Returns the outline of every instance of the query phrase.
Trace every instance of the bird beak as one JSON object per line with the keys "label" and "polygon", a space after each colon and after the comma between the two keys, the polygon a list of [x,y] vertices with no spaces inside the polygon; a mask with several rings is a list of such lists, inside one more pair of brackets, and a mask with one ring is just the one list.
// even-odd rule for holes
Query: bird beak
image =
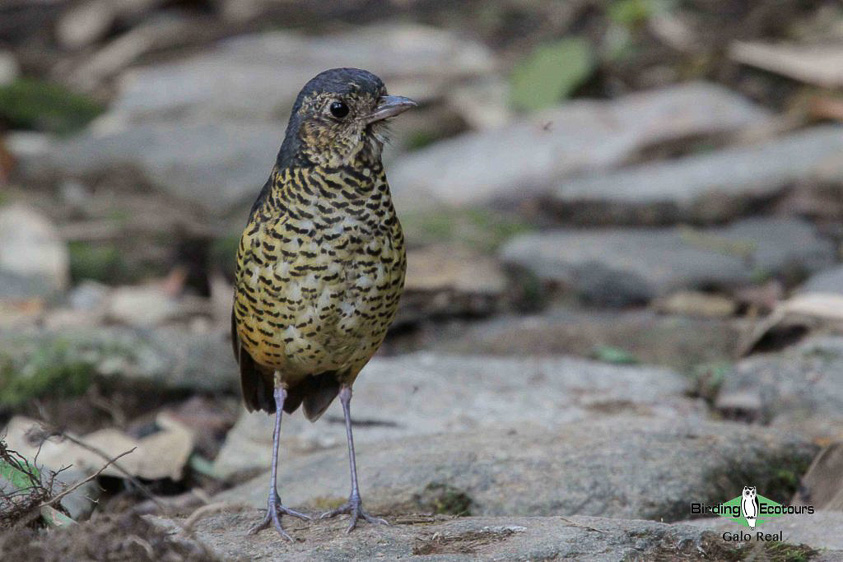
{"label": "bird beak", "polygon": [[396,116],[413,107],[419,106],[416,102],[406,97],[386,95],[380,97],[378,107],[366,120],[366,125],[379,121]]}

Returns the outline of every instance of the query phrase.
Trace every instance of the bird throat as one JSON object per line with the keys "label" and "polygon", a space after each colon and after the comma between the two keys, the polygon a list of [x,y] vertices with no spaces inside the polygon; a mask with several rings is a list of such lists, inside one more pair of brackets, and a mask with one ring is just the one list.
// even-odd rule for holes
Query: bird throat
{"label": "bird throat", "polygon": [[284,214],[293,219],[323,223],[327,226],[341,218],[369,222],[377,222],[384,212],[388,214],[394,213],[384,170],[379,158],[373,161],[368,158],[360,158],[350,164],[335,166],[320,166],[290,167],[274,170],[270,179],[271,187],[260,212],[270,216]]}

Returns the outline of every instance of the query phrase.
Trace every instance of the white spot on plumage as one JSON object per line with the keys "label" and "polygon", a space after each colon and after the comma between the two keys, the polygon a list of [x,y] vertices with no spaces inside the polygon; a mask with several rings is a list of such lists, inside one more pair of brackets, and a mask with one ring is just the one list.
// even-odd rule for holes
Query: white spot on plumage
{"label": "white spot on plumage", "polygon": [[321,292],[318,298],[317,303],[317,309],[323,310],[329,308],[332,302],[331,294],[331,290],[325,287]]}
{"label": "white spot on plumage", "polygon": [[300,301],[302,297],[301,287],[299,283],[293,280],[287,287],[287,298],[292,301]]}
{"label": "white spot on plumage", "polygon": [[290,271],[290,263],[285,260],[280,260],[274,265],[275,274],[282,278],[288,278]]}

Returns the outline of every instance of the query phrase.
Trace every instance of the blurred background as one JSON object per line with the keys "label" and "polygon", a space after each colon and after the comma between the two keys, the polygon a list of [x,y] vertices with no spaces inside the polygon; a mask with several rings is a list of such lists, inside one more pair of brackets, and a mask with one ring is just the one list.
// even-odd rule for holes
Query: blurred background
{"label": "blurred background", "polygon": [[[380,510],[485,515],[596,515],[674,521],[688,518],[687,501],[726,501],[747,485],[780,502],[790,502],[800,482],[816,505],[840,500],[843,463],[807,470],[816,453],[843,438],[843,226],[843,7],[838,1],[778,0],[499,0],[451,2],[436,0],[1,0],[0,5],[0,421],[9,447],[31,459],[38,446],[28,433],[38,419],[53,433],[78,436],[111,458],[136,445],[156,467],[126,458],[64,504],[76,520],[97,512],[160,511],[149,495],[175,509],[191,509],[218,496],[263,504],[263,492],[234,488],[269,466],[272,419],[244,413],[228,334],[235,249],[249,209],[272,167],[294,98],[307,79],[327,68],[349,65],[374,71],[394,93],[416,99],[421,107],[395,120],[384,161],[410,248],[407,290],[389,340],[355,386],[362,473],[374,472],[374,444],[392,443],[377,482],[364,480]],[[542,476],[570,483],[531,502],[508,504],[462,472],[443,449],[486,451],[474,438],[497,427],[528,428],[522,447],[553,435],[549,456],[572,459],[563,472]],[[334,406],[315,427],[292,415],[283,425],[282,458],[294,459],[289,478],[329,469],[344,475],[342,415]],[[44,445],[39,462],[73,480],[105,464],[102,455],[58,437]],[[577,466],[585,450],[601,452],[601,434],[608,445],[626,444],[627,479],[584,500],[570,495],[616,474],[612,453]],[[345,494],[345,477],[325,475],[322,489],[292,491],[292,505],[321,505]],[[677,483],[657,507],[632,496],[630,480]],[[507,469],[514,482],[539,486],[535,469],[516,464]],[[435,459],[448,476],[399,472]],[[636,454],[661,445],[659,465],[635,464]],[[677,424],[707,436],[705,446],[670,432]],[[145,483],[148,494],[129,482],[127,473]],[[710,456],[711,447],[731,452],[718,460]],[[694,477],[687,464],[707,467]],[[621,414],[629,423],[604,422]]]}

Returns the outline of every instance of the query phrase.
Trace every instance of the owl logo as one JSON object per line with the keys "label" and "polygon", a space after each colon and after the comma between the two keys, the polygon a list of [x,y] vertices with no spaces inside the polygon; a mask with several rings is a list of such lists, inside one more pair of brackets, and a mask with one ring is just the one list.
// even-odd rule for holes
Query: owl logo
{"label": "owl logo", "polygon": [[741,512],[750,528],[754,529],[756,525],[756,520],[758,512],[758,505],[756,487],[751,487],[745,486],[742,491],[741,508]]}

